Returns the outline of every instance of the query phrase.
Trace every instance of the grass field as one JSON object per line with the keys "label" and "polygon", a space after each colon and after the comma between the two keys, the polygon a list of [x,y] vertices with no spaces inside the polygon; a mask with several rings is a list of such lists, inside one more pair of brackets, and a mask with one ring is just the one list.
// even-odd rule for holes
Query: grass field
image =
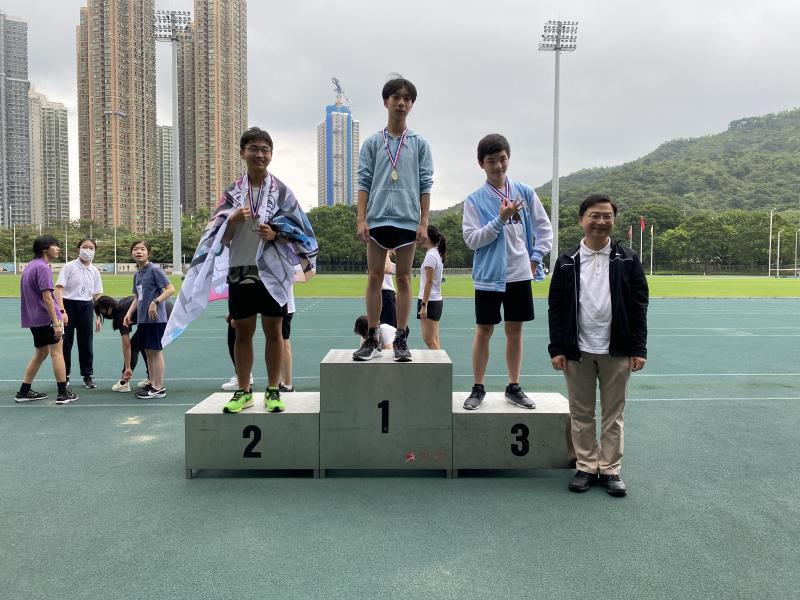
{"label": "grass field", "polygon": [[[800,298],[800,278],[786,278],[780,279],[748,276],[654,276],[648,278],[652,297],[670,298]],[[351,275],[317,275],[309,283],[295,286],[295,296],[300,297],[363,297],[366,275],[355,274]],[[468,298],[474,296],[470,275],[447,276],[442,289],[444,296],[451,298]],[[117,297],[131,294],[132,275],[103,275],[105,293]],[[9,274],[0,276],[0,297],[19,297],[19,276]],[[546,297],[550,279],[534,285],[534,296],[541,298]],[[181,282],[179,277],[170,277],[178,290]],[[415,297],[418,289],[419,278],[414,278],[413,284]]]}

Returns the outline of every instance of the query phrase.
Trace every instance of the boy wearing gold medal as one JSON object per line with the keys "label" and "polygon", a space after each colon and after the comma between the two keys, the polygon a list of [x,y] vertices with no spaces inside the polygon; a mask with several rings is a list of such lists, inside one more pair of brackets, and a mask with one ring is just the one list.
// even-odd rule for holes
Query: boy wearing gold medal
{"label": "boy wearing gold medal", "polygon": [[367,244],[368,278],[366,297],[368,333],[361,346],[353,355],[354,360],[365,361],[381,354],[382,345],[378,337],[382,299],[381,293],[386,255],[389,250],[394,250],[396,255],[397,303],[397,330],[393,348],[395,361],[408,362],[412,358],[407,346],[408,330],[407,324],[411,303],[411,270],[416,244],[426,240],[433,171],[431,151],[426,140],[407,127],[406,120],[417,97],[416,86],[406,79],[396,75],[385,84],[382,91],[383,101],[388,113],[387,127],[367,138],[361,148],[358,169],[358,201],[357,238]]}

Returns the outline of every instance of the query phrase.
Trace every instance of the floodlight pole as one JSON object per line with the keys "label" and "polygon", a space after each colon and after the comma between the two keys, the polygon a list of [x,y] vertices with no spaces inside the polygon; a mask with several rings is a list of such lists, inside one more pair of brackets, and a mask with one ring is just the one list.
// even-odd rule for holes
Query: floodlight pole
{"label": "floodlight pole", "polygon": [[18,273],[17,252],[16,235],[16,225],[15,221],[12,225],[13,231],[13,254],[14,274],[17,275]]}
{"label": "floodlight pole", "polygon": [[772,245],[773,223],[773,214],[777,207],[770,210],[769,231],[769,238],[768,261],[768,278],[771,277],[771,261]]}
{"label": "floodlight pole", "polygon": [[800,234],[800,229],[797,229],[795,235],[795,239],[794,262],[794,268],[795,276],[798,276],[798,266],[797,268],[798,262],[798,234]]}
{"label": "floodlight pole", "polygon": [[181,251],[182,246],[180,191],[179,144],[179,117],[178,94],[178,44],[183,41],[185,31],[190,21],[190,13],[186,11],[167,11],[157,10],[155,14],[155,33],[156,41],[170,41],[172,46],[172,181],[173,253],[173,274],[182,273]]}
{"label": "floodlight pole", "polygon": [[559,241],[559,118],[560,92],[560,57],[561,51],[575,51],[578,21],[548,21],[545,25],[539,50],[554,51],[555,55],[554,110],[553,149],[553,171],[551,185],[551,222],[553,234],[553,240],[550,255],[550,272],[553,272],[558,255]]}
{"label": "floodlight pole", "polygon": [[781,235],[784,230],[783,228],[779,230],[777,238],[777,250],[776,255],[777,253],[776,268],[776,277],[780,279],[780,253],[781,239]]}

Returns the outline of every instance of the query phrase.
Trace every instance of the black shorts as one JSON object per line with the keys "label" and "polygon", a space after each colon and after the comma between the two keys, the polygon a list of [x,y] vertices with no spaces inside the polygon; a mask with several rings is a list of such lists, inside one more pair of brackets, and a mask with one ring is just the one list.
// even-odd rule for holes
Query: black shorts
{"label": "black shorts", "polygon": [[[164,334],[166,327],[166,323],[142,323],[137,325],[137,329],[136,336],[138,340],[137,344],[139,349],[150,350],[163,350],[161,340]],[[132,346],[132,352],[136,351]]]}
{"label": "black shorts", "polygon": [[33,336],[34,344],[35,349],[59,343],[55,338],[53,326],[49,325],[44,325],[46,326],[31,327],[30,330]]}
{"label": "black shorts", "polygon": [[[427,306],[427,319],[438,322],[441,318],[443,310],[443,300],[436,301],[428,301]],[[422,300],[418,299],[417,306],[417,319],[420,319],[420,313],[422,302]]]}
{"label": "black shorts", "polygon": [[283,317],[282,326],[282,338],[289,341],[291,332],[291,323],[294,313],[288,313]]}
{"label": "black shorts", "polygon": [[228,311],[232,319],[244,319],[259,314],[269,317],[285,317],[287,313],[286,305],[280,306],[277,302],[269,293],[261,281],[244,280],[240,283],[229,283]]}
{"label": "black shorts", "polygon": [[380,317],[380,323],[384,323],[396,327],[397,323],[396,318],[396,293],[392,290],[383,289],[381,294],[382,298],[382,305]]}
{"label": "black shorts", "polygon": [[[496,325],[502,320],[516,322],[530,321],[534,319],[534,311],[532,294],[531,281],[506,283],[506,290],[502,292],[475,290],[475,307],[476,323],[486,325]],[[503,305],[503,318],[501,319],[500,309]]]}
{"label": "black shorts", "polygon": [[404,246],[414,243],[416,240],[416,231],[390,226],[382,226],[369,229],[369,235],[371,239],[384,249],[388,250],[393,249],[395,250]]}

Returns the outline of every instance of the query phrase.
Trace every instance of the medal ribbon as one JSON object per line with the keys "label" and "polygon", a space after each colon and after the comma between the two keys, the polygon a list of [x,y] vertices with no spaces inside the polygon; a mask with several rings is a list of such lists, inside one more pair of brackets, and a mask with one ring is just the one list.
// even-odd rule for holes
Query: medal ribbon
{"label": "medal ribbon", "polygon": [[248,200],[252,215],[254,219],[257,219],[260,208],[263,202],[265,192],[268,180],[271,186],[271,175],[269,175],[263,180],[259,189],[258,202],[256,203],[253,198],[252,189],[250,182],[249,174],[246,179],[247,183],[247,192]]}
{"label": "medal ribbon", "polygon": [[511,202],[511,187],[508,178],[506,178],[504,189],[505,194],[499,190],[492,185],[488,181],[487,183],[492,192],[497,196],[498,196],[501,201],[505,199]]}
{"label": "medal ribbon", "polygon": [[389,146],[388,131],[385,127],[383,130],[383,134],[386,152],[392,165],[392,169],[396,171],[396,165],[399,159],[399,157],[407,135],[408,128],[406,127],[403,132],[400,138],[398,145],[397,152],[393,158]]}

